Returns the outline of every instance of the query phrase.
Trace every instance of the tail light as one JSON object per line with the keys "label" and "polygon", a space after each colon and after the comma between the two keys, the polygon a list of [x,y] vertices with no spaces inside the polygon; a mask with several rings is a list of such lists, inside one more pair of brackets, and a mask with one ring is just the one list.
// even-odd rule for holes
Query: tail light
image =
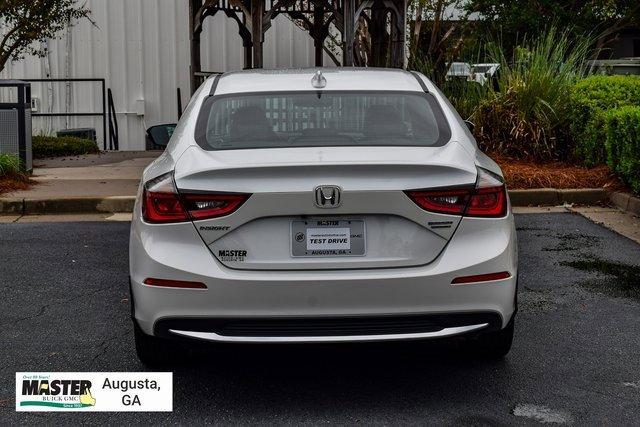
{"label": "tail light", "polygon": [[407,192],[408,196],[423,209],[432,212],[457,215],[462,215],[468,204],[470,196],[470,191],[463,189],[459,190],[417,191],[411,191]]}
{"label": "tail light", "polygon": [[188,221],[189,217],[181,202],[180,197],[175,187],[171,172],[160,176],[146,183],[143,192],[142,215],[145,221],[151,223],[158,223],[179,222]]}
{"label": "tail light", "polygon": [[431,212],[476,217],[501,217],[507,214],[507,198],[505,185],[499,176],[478,167],[478,179],[474,189],[459,189],[426,191],[428,190],[407,191],[406,194],[419,206],[423,209]]}
{"label": "tail light", "polygon": [[151,223],[162,223],[181,222],[214,218],[228,215],[235,211],[248,199],[249,195],[245,194],[178,192],[175,186],[172,174],[168,173],[146,183],[143,192],[142,215],[145,221]]}

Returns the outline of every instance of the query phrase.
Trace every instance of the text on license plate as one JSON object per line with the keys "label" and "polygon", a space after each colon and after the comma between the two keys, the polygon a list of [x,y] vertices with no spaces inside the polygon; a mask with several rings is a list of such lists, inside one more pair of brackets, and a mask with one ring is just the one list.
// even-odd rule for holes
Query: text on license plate
{"label": "text on license plate", "polygon": [[362,256],[365,252],[365,233],[363,220],[326,220],[321,220],[292,221],[291,229],[292,245],[292,256]]}

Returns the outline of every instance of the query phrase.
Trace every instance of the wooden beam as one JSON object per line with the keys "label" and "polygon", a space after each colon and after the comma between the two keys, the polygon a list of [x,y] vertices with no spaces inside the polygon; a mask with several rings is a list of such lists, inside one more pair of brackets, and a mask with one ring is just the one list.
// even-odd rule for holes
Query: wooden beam
{"label": "wooden beam", "polygon": [[[252,54],[252,49],[253,45],[252,41],[251,32],[247,29],[247,36],[246,40],[243,36],[244,63],[244,69],[250,69],[253,67]],[[247,26],[247,15],[243,13],[242,22],[246,29]]]}
{"label": "wooden beam", "polygon": [[287,9],[292,6],[294,6],[297,0],[279,0],[275,3],[274,3],[272,8],[264,14],[263,19],[263,27],[265,32],[270,28],[272,19],[274,19],[278,13]]}
{"label": "wooden beam", "polygon": [[369,27],[369,33],[371,41],[371,56],[369,64],[366,64],[376,67],[386,67],[386,51],[388,35],[386,28],[386,24],[387,10],[384,6],[381,1],[375,1],[371,9],[371,24]]}
{"label": "wooden beam", "polygon": [[242,14],[242,20],[238,15],[239,12],[231,10],[226,10],[225,14],[236,22],[238,26],[239,34],[243,42],[244,58],[244,69],[250,69],[252,66],[252,38],[251,33],[246,24],[246,18],[244,14]]}
{"label": "wooden beam", "polygon": [[406,68],[407,55],[406,54],[406,12],[407,4],[406,0],[395,0],[395,10],[392,10],[391,29],[391,67],[398,68]]}
{"label": "wooden beam", "polygon": [[325,29],[324,20],[324,16],[325,10],[323,6],[317,6],[317,4],[314,8],[313,18],[314,16],[313,25],[313,29],[310,33],[314,41],[315,56],[315,60],[314,62],[316,67],[323,67],[323,48],[325,39],[327,35],[324,30]]}
{"label": "wooden beam", "polygon": [[253,68],[263,68],[263,51],[264,33],[263,24],[264,4],[264,0],[251,0],[251,26],[253,54]]}
{"label": "wooden beam", "polygon": [[343,30],[342,34],[343,38],[343,66],[354,66],[354,51],[353,47],[355,32],[355,0],[343,0],[343,25],[342,23]]}
{"label": "wooden beam", "polygon": [[189,29],[190,51],[190,72],[191,94],[195,93],[200,84],[200,78],[195,74],[201,70],[201,26],[197,27],[197,15],[202,6],[202,0],[189,0]]}

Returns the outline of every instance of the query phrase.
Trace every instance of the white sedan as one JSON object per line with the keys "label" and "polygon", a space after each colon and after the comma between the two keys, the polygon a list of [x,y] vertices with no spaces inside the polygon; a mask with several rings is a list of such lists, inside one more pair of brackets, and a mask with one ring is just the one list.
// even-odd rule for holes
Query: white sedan
{"label": "white sedan", "polygon": [[511,347],[516,309],[517,250],[514,220],[500,167],[479,150],[469,129],[440,91],[422,74],[398,70],[346,68],[231,72],[209,78],[194,95],[163,154],[144,171],[133,216],[130,241],[130,282],[137,355],[149,365],[175,361],[177,341],[200,340],[227,343],[314,343],[429,339],[464,335],[472,349],[485,356],[503,357]]}

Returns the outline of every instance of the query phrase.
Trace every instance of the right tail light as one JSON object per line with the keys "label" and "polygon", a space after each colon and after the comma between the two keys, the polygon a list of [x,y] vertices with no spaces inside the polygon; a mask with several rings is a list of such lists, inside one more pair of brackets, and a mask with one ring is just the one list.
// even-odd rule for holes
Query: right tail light
{"label": "right tail light", "polygon": [[419,206],[423,209],[431,212],[475,217],[494,218],[506,216],[507,210],[507,200],[506,187],[500,177],[482,168],[478,168],[478,177],[474,189],[426,190],[407,191],[406,194]]}

